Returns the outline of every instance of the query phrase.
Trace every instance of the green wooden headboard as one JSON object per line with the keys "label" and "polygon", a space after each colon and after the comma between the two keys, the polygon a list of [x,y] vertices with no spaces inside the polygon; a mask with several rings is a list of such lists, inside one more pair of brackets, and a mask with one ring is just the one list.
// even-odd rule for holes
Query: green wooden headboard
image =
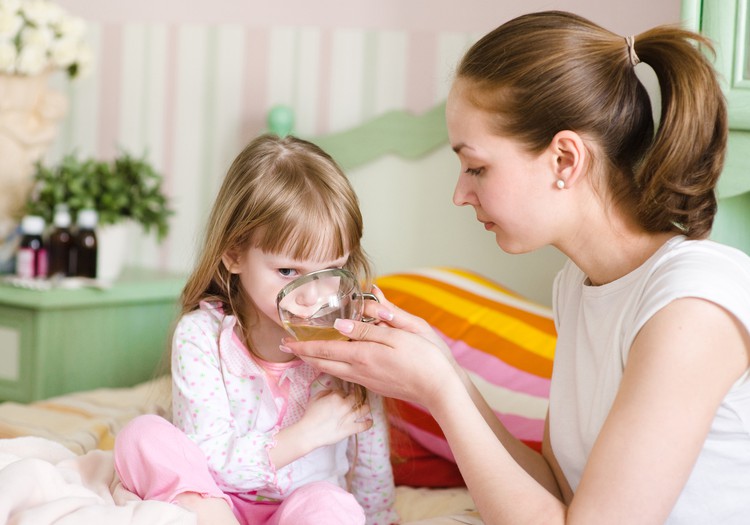
{"label": "green wooden headboard", "polygon": [[[443,145],[448,143],[448,139],[444,115],[445,104],[441,103],[421,115],[416,115],[403,111],[391,111],[351,129],[310,139],[335,159],[344,170],[352,169],[369,163],[384,155],[391,154],[407,159],[417,159]],[[268,126],[269,130],[282,136],[292,132],[294,125],[294,117],[291,109],[284,106],[278,106],[271,109],[268,116]]]}

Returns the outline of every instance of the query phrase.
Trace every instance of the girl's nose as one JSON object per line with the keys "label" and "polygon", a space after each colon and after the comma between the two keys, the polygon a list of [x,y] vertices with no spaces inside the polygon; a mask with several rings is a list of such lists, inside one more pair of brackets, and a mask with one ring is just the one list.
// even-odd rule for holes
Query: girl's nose
{"label": "girl's nose", "polygon": [[320,297],[320,292],[318,284],[318,281],[311,281],[300,287],[295,293],[295,303],[301,306],[312,306],[316,304]]}

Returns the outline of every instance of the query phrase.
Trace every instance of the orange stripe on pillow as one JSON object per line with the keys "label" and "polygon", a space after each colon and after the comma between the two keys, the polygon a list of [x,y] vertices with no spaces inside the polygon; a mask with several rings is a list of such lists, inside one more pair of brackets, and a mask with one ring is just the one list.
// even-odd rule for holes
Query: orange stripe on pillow
{"label": "orange stripe on pillow", "polygon": [[[552,319],[528,312],[514,306],[490,299],[476,294],[446,282],[422,275],[412,274],[394,276],[386,276],[378,279],[378,286],[385,286],[419,296],[441,308],[446,306],[439,299],[447,299],[452,302],[461,304],[465,301],[473,304],[469,306],[487,308],[494,312],[500,312],[508,314],[530,326],[556,339],[556,330]],[[490,288],[505,295],[518,297],[496,285]],[[484,285],[480,280],[476,279],[474,281]],[[498,332],[502,332],[502,328],[497,328]]]}
{"label": "orange stripe on pillow", "polygon": [[[552,364],[551,356],[546,355],[554,350],[554,340],[541,341],[541,347],[535,349],[532,345],[533,337],[524,338],[531,331],[512,318],[499,321],[495,319],[489,320],[495,322],[503,322],[507,325],[502,334],[485,329],[482,325],[489,324],[478,319],[452,314],[447,309],[439,308],[434,304],[412,293],[391,287],[389,283],[377,283],[390,301],[407,311],[423,318],[432,326],[450,338],[463,341],[473,347],[495,356],[512,366],[538,376],[547,378],[551,376]],[[520,341],[524,344],[520,345],[514,341]],[[481,315],[485,310],[476,314]]]}

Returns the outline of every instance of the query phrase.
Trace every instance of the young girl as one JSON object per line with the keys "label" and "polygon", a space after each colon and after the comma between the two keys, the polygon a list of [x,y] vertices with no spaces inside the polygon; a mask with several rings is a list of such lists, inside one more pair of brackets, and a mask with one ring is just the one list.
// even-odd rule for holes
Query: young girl
{"label": "young girl", "polygon": [[[558,334],[543,455],[537,454],[509,434],[424,322],[393,307],[390,328],[339,320],[336,327],[354,341],[331,343],[288,341],[285,345],[322,370],[364,385],[380,393],[424,404],[440,423],[485,524],[593,524],[747,525],[750,516],[750,258],[738,250],[707,240],[717,208],[715,190],[726,150],[728,112],[712,65],[695,44],[709,45],[701,36],[667,25],[625,38],[569,12],[540,12],[513,19],[481,38],[462,59],[445,108],[450,140],[461,166],[453,203],[472,207],[477,219],[505,252],[523,253],[551,243],[570,258],[554,283],[553,306]],[[659,80],[662,106],[656,123],[652,118],[652,102],[635,69],[641,61],[653,68]],[[382,299],[378,312],[389,306]]]}
{"label": "young girl", "polygon": [[285,332],[279,320],[274,299],[282,287],[297,277],[319,269],[343,267],[367,281],[370,271],[361,244],[362,220],[355,193],[334,160],[315,145],[292,137],[283,138],[267,135],[252,141],[233,162],[218,194],[209,219],[203,251],[181,295],[182,315],[174,333],[172,349],[173,425],[156,416],[139,416],[119,433],[115,448],[115,466],[125,487],[143,498],[174,502],[196,511],[200,523],[387,525],[399,521],[393,509],[395,491],[390,463],[386,424],[381,397],[369,395],[364,403],[349,386],[278,349]]}

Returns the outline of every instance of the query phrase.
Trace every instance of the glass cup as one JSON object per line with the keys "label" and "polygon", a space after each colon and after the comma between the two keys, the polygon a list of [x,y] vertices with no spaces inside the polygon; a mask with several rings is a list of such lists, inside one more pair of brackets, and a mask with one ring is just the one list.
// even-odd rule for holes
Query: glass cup
{"label": "glass cup", "polygon": [[348,338],[333,327],[335,319],[368,320],[362,318],[365,300],[379,300],[371,293],[363,292],[355,276],[346,269],[325,269],[301,276],[289,283],[278,293],[276,301],[279,317],[286,330],[298,340],[347,340]]}

